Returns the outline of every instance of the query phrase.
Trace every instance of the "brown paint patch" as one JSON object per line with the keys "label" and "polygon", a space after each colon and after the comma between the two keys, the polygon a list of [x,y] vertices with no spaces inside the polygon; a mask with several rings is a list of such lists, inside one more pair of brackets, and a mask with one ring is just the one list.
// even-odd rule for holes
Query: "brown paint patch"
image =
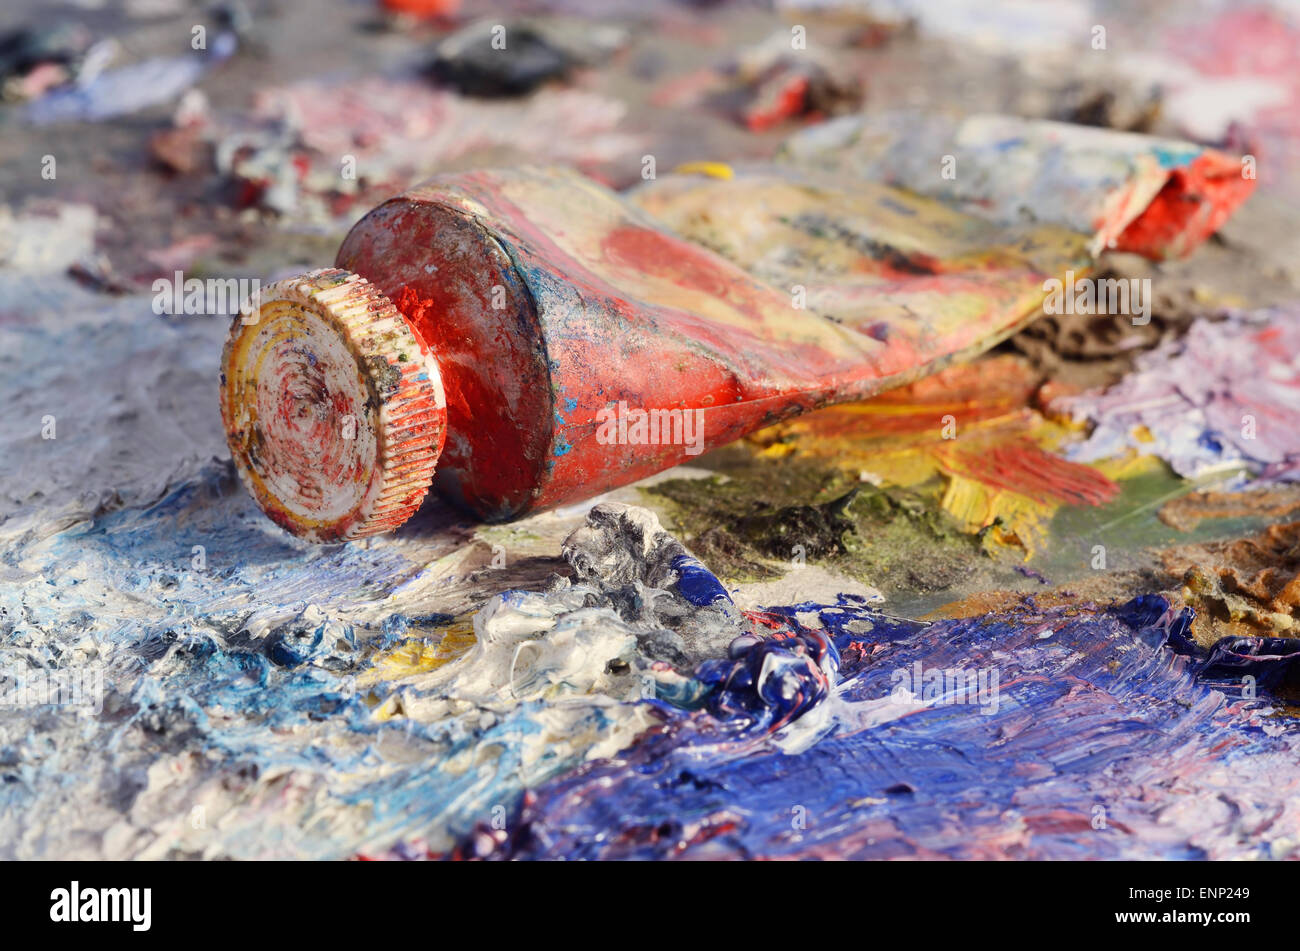
{"label": "brown paint patch", "polygon": [[1256,535],[1236,540],[1174,547],[1160,553],[1160,561],[1171,577],[1182,581],[1181,598],[1197,612],[1191,630],[1198,643],[1208,647],[1224,636],[1267,636],[1300,637],[1300,521],[1274,525]]}
{"label": "brown paint patch", "polygon": [[1255,517],[1285,518],[1300,511],[1300,485],[1286,485],[1239,492],[1195,492],[1164,503],[1158,513],[1160,520],[1171,527],[1184,532],[1194,531],[1202,520],[1213,519]]}

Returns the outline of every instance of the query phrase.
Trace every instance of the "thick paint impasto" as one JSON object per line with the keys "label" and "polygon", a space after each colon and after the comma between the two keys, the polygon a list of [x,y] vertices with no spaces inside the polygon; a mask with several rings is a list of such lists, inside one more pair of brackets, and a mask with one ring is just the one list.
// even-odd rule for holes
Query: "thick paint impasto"
{"label": "thick paint impasto", "polygon": [[[506,834],[486,824],[455,853],[529,858],[1279,858],[1291,849],[1295,788],[1278,783],[1295,751],[1287,720],[1255,697],[1241,699],[1238,676],[1247,670],[1276,686],[1300,653],[1256,655],[1244,642],[1206,654],[1188,636],[1192,612],[1155,595],[1108,607],[1089,605],[1040,609],[1028,598],[1016,611],[951,621],[910,622],[848,597],[833,605],[805,603],[738,613],[709,575],[656,550],[679,551],[660,534],[651,543],[636,515],[596,509],[591,524],[606,533],[630,532],[638,546],[624,546],[623,558],[582,560],[588,581],[626,611],[616,591],[630,581],[655,584],[655,574],[670,557],[678,564],[677,589],[666,594],[696,607],[686,621],[676,610],[655,612],[688,637],[734,635],[725,655],[696,666],[691,689],[653,705],[658,724],[621,752],[531,790]],[[646,549],[644,567],[626,565],[627,549]]]}
{"label": "thick paint impasto", "polygon": [[1143,357],[1132,375],[1107,391],[1064,401],[1065,408],[1092,425],[1091,436],[1071,453],[1080,460],[1119,455],[1131,447],[1164,458],[1179,475],[1194,479],[1217,473],[1235,477],[1239,485],[1248,477],[1267,483],[1296,481],[1300,452],[1300,431],[1294,423],[1300,413],[1300,371],[1295,362],[1300,342],[1300,312],[1293,307],[1271,311],[1229,315],[1218,321],[1200,321],[1182,338]]}

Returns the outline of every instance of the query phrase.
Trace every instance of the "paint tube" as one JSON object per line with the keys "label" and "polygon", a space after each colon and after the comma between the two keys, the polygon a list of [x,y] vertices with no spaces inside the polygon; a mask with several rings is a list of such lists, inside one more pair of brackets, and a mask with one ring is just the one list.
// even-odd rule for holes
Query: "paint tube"
{"label": "paint tube", "polygon": [[[622,197],[568,170],[527,168],[437,177],[373,209],[346,237],[333,268],[273,284],[237,316],[223,359],[222,414],[236,466],[258,503],[279,525],[309,540],[336,542],[390,530],[415,513],[436,477],[441,494],[496,522],[597,496],[808,410],[865,398],[990,347],[1038,314],[1047,278],[1088,271],[1090,235],[1051,225],[997,224],[892,187],[826,178],[813,169],[767,167],[733,175],[665,181]],[[734,234],[757,235],[772,253],[760,258],[688,225],[711,212],[740,216]]]}
{"label": "paint tube", "polygon": [[1002,224],[1033,221],[1058,224],[1089,237],[1093,255],[1109,248],[1158,259],[1185,256],[1215,232],[1256,186],[1254,157],[1238,157],[1188,142],[1074,124],[998,115],[951,116],[903,110],[840,118],[795,135],[782,147],[782,161],[901,186]]}

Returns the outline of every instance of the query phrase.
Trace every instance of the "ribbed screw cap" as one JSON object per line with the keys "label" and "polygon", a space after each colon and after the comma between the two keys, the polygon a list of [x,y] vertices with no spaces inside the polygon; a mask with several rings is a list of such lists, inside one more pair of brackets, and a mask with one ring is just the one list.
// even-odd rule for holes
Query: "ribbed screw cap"
{"label": "ribbed screw cap", "polygon": [[342,269],[326,268],[274,283],[257,293],[235,319],[222,358],[221,409],[229,446],[244,484],[268,516],[292,534],[317,542],[340,542],[395,529],[414,514],[428,492],[445,436],[446,403],[436,358],[391,301],[363,277]]}

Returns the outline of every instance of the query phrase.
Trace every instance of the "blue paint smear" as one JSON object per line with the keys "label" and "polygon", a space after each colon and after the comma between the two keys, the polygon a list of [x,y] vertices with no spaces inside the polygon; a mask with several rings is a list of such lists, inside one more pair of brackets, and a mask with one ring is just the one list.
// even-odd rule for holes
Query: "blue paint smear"
{"label": "blue paint smear", "polygon": [[1152,148],[1153,154],[1163,169],[1176,169],[1189,164],[1199,156],[1202,150],[1197,147],[1178,147],[1174,145],[1159,145]]}
{"label": "blue paint smear", "polygon": [[[764,615],[777,630],[771,638],[739,638],[728,659],[705,662],[697,673],[709,690],[704,711],[664,710],[664,724],[615,759],[594,762],[534,790],[506,833],[478,832],[455,856],[587,859],[731,858],[1202,858],[1207,853],[1171,826],[1192,821],[1185,813],[1159,827],[1162,809],[1177,803],[1179,794],[1164,792],[1214,769],[1233,771],[1244,795],[1274,796],[1279,809],[1289,792],[1271,789],[1269,772],[1295,752],[1288,736],[1267,735],[1248,702],[1233,703],[1201,676],[1227,661],[1221,651],[1206,653],[1189,640],[1190,610],[1174,610],[1162,596],[1145,596],[1115,608],[1025,609],[1000,615],[925,623],[887,616],[846,598],[834,606],[807,604],[771,609]],[[904,673],[925,670],[998,671],[998,703],[931,703],[890,716],[882,712]],[[776,740],[782,730],[833,707],[832,723],[810,748],[791,755]],[[824,629],[804,629],[794,618],[815,611]],[[1269,846],[1244,844],[1246,853],[1269,858]]]}
{"label": "blue paint smear", "polygon": [[687,555],[679,555],[672,561],[672,568],[679,575],[673,589],[694,606],[703,607],[721,603],[731,604],[732,600],[726,589],[712,572],[694,557]]}
{"label": "blue paint smear", "polygon": [[[357,805],[371,817],[365,832],[383,844],[429,828],[464,834],[499,806],[517,808],[527,745],[544,727],[548,703],[524,702],[509,710],[422,722],[413,718],[377,719],[369,689],[357,689],[352,677],[366,672],[371,652],[437,636],[454,618],[443,613],[392,613],[362,625],[339,620],[342,607],[379,600],[424,570],[425,559],[381,546],[315,546],[290,537],[273,526],[237,484],[229,465],[215,461],[147,507],[110,510],[46,540],[44,552],[51,581],[59,581],[49,604],[32,604],[26,623],[0,625],[0,649],[32,655],[48,669],[68,665],[66,644],[90,635],[108,660],[104,714],[87,720],[84,729],[95,733],[89,747],[0,762],[0,812],[30,814],[59,783],[73,788],[103,781],[103,775],[144,775],[164,745],[182,748],[223,773],[256,776],[295,771],[299,782],[327,782],[303,809],[303,827],[289,837],[280,814],[267,814],[257,834],[258,817],[231,811],[219,841],[220,855],[255,856],[262,850],[305,858],[341,858],[356,853],[354,841],[331,826],[330,811],[340,805]],[[71,573],[90,566],[145,608],[121,615],[117,606],[69,611]],[[582,757],[550,750],[527,762],[527,774],[538,778],[575,767]],[[598,736],[608,732],[619,711],[592,706],[574,730]],[[250,616],[271,605],[283,606],[288,617],[258,637],[245,630]],[[492,748],[499,756],[480,768],[448,772],[441,763]],[[41,725],[35,716],[9,718],[4,749],[24,749],[23,724]],[[18,599],[0,587],[0,615],[18,618]],[[425,754],[393,760],[385,751],[394,741]],[[207,570],[190,570],[191,547],[205,547]],[[399,682],[375,687],[378,700],[409,689]],[[310,621],[293,614],[312,604],[325,616]],[[41,631],[58,631],[60,642]]]}

